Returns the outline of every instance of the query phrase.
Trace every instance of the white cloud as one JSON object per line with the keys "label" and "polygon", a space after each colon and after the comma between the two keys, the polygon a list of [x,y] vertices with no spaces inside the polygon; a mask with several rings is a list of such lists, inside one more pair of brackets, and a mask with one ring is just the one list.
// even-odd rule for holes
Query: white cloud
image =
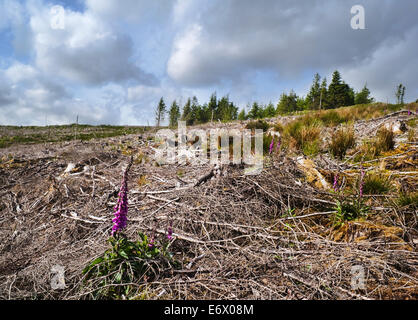
{"label": "white cloud", "polygon": [[82,11],[76,11],[71,4],[65,7],[65,28],[61,31],[50,27],[50,9],[55,2],[48,3],[44,0],[28,0],[21,2],[10,0],[0,0],[0,38],[6,34],[6,53],[0,50],[0,124],[44,124],[46,114],[50,123],[72,123],[78,113],[81,122],[123,124],[145,124],[154,122],[154,109],[162,95],[168,106],[175,99],[184,103],[189,96],[196,95],[203,104],[214,90],[220,96],[227,94],[241,107],[255,100],[265,103],[269,101],[276,102],[283,90],[295,89],[299,94],[305,94],[315,72],[329,76],[333,70],[340,69],[344,80],[359,90],[366,81],[373,94],[380,100],[392,99],[395,85],[401,82],[406,85],[406,100],[415,100],[418,96],[417,76],[418,60],[416,53],[418,3],[414,0],[404,0],[401,5],[393,1],[370,0],[364,3],[366,11],[366,30],[352,30],[350,25],[352,1],[286,0],[271,1],[235,0],[220,1],[167,0],[161,1],[137,0],[86,0]]}
{"label": "white cloud", "polygon": [[406,33],[405,37],[396,41],[387,41],[368,58],[364,60],[361,64],[353,68],[346,68],[342,69],[344,78],[358,90],[360,90],[366,82],[374,97],[381,101],[395,102],[395,87],[401,83],[406,86],[405,97],[405,101],[415,101],[418,97],[418,73],[416,72],[418,65],[418,56],[416,53],[416,39],[418,39],[418,26]]}
{"label": "white cloud", "polygon": [[391,1],[383,1],[371,0],[366,3],[366,22],[367,30],[353,30],[350,25],[352,1],[320,1],[314,0],[294,2],[289,0],[275,1],[262,1],[255,3],[250,0],[231,0],[229,1],[213,1],[211,6],[201,6],[195,14],[195,18],[188,19],[182,35],[176,38],[167,67],[167,74],[177,82],[187,86],[205,86],[222,84],[224,80],[242,84],[251,73],[265,70],[269,72],[273,71],[282,79],[302,78],[307,71],[326,73],[339,68],[358,68],[372,57],[379,58],[375,53],[390,39],[395,43],[404,38],[411,28],[417,25],[418,3],[407,0],[401,5]]}
{"label": "white cloud", "polygon": [[65,10],[64,21],[64,29],[57,29],[51,28],[51,16],[49,7],[33,8],[30,23],[34,39],[34,48],[36,55],[36,66],[46,74],[61,77],[66,80],[92,85],[104,84],[109,82],[132,81],[150,84],[156,82],[155,77],[142,71],[135,63],[132,58],[134,51],[131,39],[127,36],[112,30],[111,26],[99,19],[89,11],[82,13]]}
{"label": "white cloud", "polygon": [[177,80],[181,79],[189,82],[200,76],[197,73],[196,66],[197,68],[196,61],[197,62],[194,56],[195,51],[200,44],[201,39],[201,32],[202,28],[199,24],[194,24],[182,35],[176,39],[174,45],[173,52],[169,60],[167,65],[167,69],[168,75]]}
{"label": "white cloud", "polygon": [[99,0],[86,0],[86,5],[90,12],[104,19],[116,21],[117,20],[128,23],[137,23],[149,19],[158,20],[159,23],[170,15],[173,4],[173,0],[160,0],[156,1],[142,0],[105,0],[107,1]]}

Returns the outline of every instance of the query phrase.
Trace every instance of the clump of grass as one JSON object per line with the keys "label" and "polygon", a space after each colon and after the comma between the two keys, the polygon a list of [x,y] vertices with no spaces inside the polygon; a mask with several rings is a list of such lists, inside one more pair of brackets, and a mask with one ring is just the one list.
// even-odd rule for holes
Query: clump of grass
{"label": "clump of grass", "polygon": [[323,124],[327,126],[335,126],[337,125],[348,121],[348,119],[347,115],[343,114],[342,112],[338,112],[334,110],[325,110],[327,111],[322,111],[317,114],[317,118],[320,119]]}
{"label": "clump of grass", "polygon": [[278,132],[282,133],[284,129],[284,127],[281,123],[277,123],[273,126],[273,130]]}
{"label": "clump of grass", "polygon": [[268,130],[269,126],[268,123],[262,120],[257,120],[255,121],[251,121],[246,124],[246,129],[250,129],[253,130],[258,129],[262,129],[264,132]]}
{"label": "clump of grass", "polygon": [[413,209],[418,209],[418,192],[412,192],[410,193],[402,192],[398,198],[397,200],[397,204],[401,207],[410,207]]}
{"label": "clump of grass", "polygon": [[352,128],[342,128],[338,130],[332,135],[331,141],[329,145],[329,150],[331,154],[335,157],[341,159],[339,160],[343,159],[346,154],[347,150],[355,146],[355,141],[354,132]]}
{"label": "clump of grass", "polygon": [[392,189],[392,185],[390,179],[382,174],[372,173],[366,175],[364,179],[363,192],[365,194],[384,194],[388,192]]}
{"label": "clump of grass", "polygon": [[134,159],[134,163],[137,164],[143,164],[147,162],[148,160],[147,156],[141,151],[139,151],[136,155]]}
{"label": "clump of grass", "polygon": [[147,175],[140,175],[140,176],[137,181],[137,185],[140,187],[141,187],[149,183],[148,178],[147,180]]}
{"label": "clump of grass", "polygon": [[270,145],[272,141],[273,137],[270,135],[264,134],[263,137],[263,154],[265,155],[269,154],[269,151]]}
{"label": "clump of grass", "polygon": [[377,150],[381,152],[389,151],[394,149],[395,144],[393,131],[384,127],[381,127],[378,131],[376,135],[375,144]]}
{"label": "clump of grass", "polygon": [[370,160],[380,156],[382,152],[385,152],[394,149],[395,144],[393,131],[383,127],[378,130],[378,131],[374,139],[368,141],[364,141],[360,148],[358,153],[354,159],[355,161],[366,160]]}
{"label": "clump of grass", "polygon": [[374,141],[363,141],[362,145],[359,147],[353,160],[356,162],[365,161],[371,160],[375,158],[380,154],[380,150],[378,150],[373,142]]}
{"label": "clump of grass", "polygon": [[408,132],[408,141],[411,142],[415,142],[416,140],[415,133],[415,129],[411,128]]}
{"label": "clump of grass", "polygon": [[321,127],[319,122],[312,117],[303,117],[302,119],[294,121],[285,126],[283,130],[283,135],[284,139],[290,147],[296,150],[303,151],[305,155],[314,155],[320,151],[320,139]]}

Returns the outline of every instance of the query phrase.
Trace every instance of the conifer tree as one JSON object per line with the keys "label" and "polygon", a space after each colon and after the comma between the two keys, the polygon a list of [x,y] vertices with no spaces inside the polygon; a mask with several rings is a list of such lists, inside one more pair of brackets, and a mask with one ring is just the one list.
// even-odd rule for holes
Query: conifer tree
{"label": "conifer tree", "polygon": [[169,126],[173,127],[177,126],[178,121],[180,117],[180,110],[179,106],[176,101],[177,100],[174,100],[169,110]]}
{"label": "conifer tree", "polygon": [[215,91],[211,96],[209,101],[208,106],[209,117],[210,121],[216,120],[218,117],[218,105],[216,93]]}
{"label": "conifer tree", "polygon": [[239,120],[243,121],[247,119],[246,113],[244,108],[243,108],[238,115],[238,120]]}
{"label": "conifer tree", "polygon": [[269,104],[266,105],[263,111],[263,116],[269,118],[275,117],[276,115],[276,110],[274,106],[270,101]]}
{"label": "conifer tree", "polygon": [[282,114],[297,111],[298,109],[298,97],[295,92],[292,90],[288,93],[290,94],[282,93],[280,100],[277,106],[277,113],[281,113]]}
{"label": "conifer tree", "polygon": [[374,100],[374,98],[370,97],[370,91],[367,87],[367,84],[365,84],[362,90],[359,92],[355,94],[355,104],[368,104],[373,102]]}
{"label": "conifer tree", "polygon": [[404,84],[399,84],[397,87],[397,89],[395,95],[397,99],[397,104],[404,104],[404,98],[405,90],[405,86],[402,85]]}
{"label": "conifer tree", "polygon": [[161,120],[162,121],[164,121],[166,110],[166,106],[164,102],[163,98],[162,96],[157,107],[155,111],[156,121],[156,126],[159,127],[160,127]]}
{"label": "conifer tree", "polygon": [[320,98],[319,109],[327,109],[328,103],[328,94],[327,85],[327,81],[326,77],[324,77],[321,83],[320,90]]}
{"label": "conifer tree", "polygon": [[345,82],[342,81],[340,73],[336,70],[333,74],[331,83],[330,84],[328,90],[327,98],[329,103],[328,108],[335,108],[343,106],[354,105],[354,90],[348,86]]}
{"label": "conifer tree", "polygon": [[262,117],[260,110],[261,112],[261,110],[258,103],[256,102],[254,102],[251,109],[248,114],[248,118],[253,119],[258,119]]}
{"label": "conifer tree", "polygon": [[184,121],[186,121],[186,125],[192,125],[193,123],[192,113],[191,104],[191,100],[192,99],[188,98],[186,104],[184,105],[181,119]]}
{"label": "conifer tree", "polygon": [[313,83],[308,94],[306,99],[309,109],[319,109],[321,88],[320,81],[321,77],[317,72],[314,77]]}

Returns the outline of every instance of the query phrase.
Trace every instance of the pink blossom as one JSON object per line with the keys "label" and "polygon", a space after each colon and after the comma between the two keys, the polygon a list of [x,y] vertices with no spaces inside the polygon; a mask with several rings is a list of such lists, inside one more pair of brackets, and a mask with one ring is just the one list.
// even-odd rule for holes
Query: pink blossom
{"label": "pink blossom", "polygon": [[269,154],[271,154],[273,150],[274,144],[274,135],[273,137],[270,144],[269,149]]}
{"label": "pink blossom", "polygon": [[128,178],[128,172],[132,163],[131,161],[127,167],[124,172],[120,190],[116,206],[114,208],[114,218],[111,220],[114,224],[112,228],[112,236],[126,227],[127,222],[128,204],[128,199],[127,195],[128,191],[128,184],[127,186]]}
{"label": "pink blossom", "polygon": [[339,178],[338,174],[335,174],[334,179],[333,187],[335,192],[338,192],[339,188],[338,183],[338,178]]}
{"label": "pink blossom", "polygon": [[281,139],[279,138],[276,145],[276,151],[277,153],[280,149],[281,145]]}
{"label": "pink blossom", "polygon": [[173,233],[172,222],[171,220],[167,230],[167,238],[168,240],[172,240],[173,238]]}

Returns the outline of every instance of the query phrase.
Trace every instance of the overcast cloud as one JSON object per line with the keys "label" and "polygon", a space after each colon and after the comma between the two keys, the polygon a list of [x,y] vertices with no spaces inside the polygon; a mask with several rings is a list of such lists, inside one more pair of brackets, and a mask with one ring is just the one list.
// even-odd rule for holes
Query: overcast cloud
{"label": "overcast cloud", "polygon": [[[406,101],[415,101],[418,97],[418,2],[414,0],[367,0],[359,1],[309,0],[303,1],[281,0],[262,1],[242,0],[183,0],[171,1],[105,0],[52,1],[32,0],[22,1],[0,0],[0,124],[35,125],[72,123],[78,114],[81,122],[138,125],[153,124],[154,108],[162,95],[169,105],[173,99],[185,101],[186,97],[195,95],[204,103],[214,90],[220,95],[228,94],[241,108],[253,101],[277,103],[281,93],[293,89],[300,95],[306,94],[316,71],[329,79],[335,68],[341,71],[343,79],[358,90],[366,83],[378,101],[394,101],[395,86],[402,82],[406,87]],[[364,5],[366,30],[354,30],[350,27],[351,7],[357,4]],[[51,29],[51,8],[54,4],[64,7],[64,29]]]}

